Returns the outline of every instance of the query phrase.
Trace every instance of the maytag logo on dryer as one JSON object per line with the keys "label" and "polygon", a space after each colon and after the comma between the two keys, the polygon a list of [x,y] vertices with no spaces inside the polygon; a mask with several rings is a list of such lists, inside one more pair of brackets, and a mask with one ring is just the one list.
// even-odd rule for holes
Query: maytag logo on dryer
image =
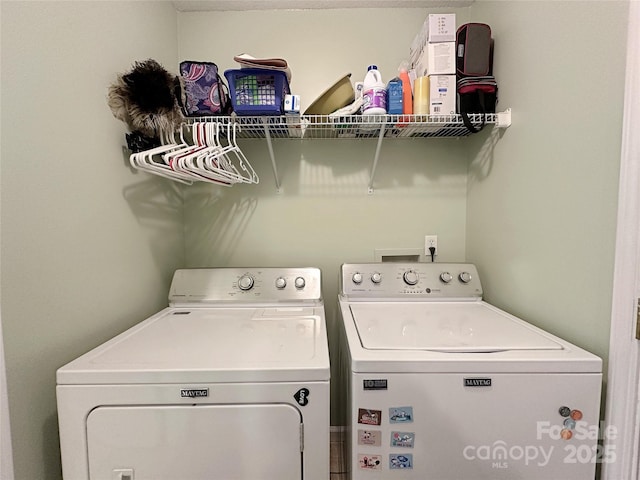
{"label": "maytag logo on dryer", "polygon": [[492,385],[492,379],[490,378],[464,378],[464,386],[467,387],[491,387]]}
{"label": "maytag logo on dryer", "polygon": [[209,389],[207,388],[204,388],[200,389],[181,389],[180,392],[181,397],[186,398],[195,398],[208,397],[209,395]]}

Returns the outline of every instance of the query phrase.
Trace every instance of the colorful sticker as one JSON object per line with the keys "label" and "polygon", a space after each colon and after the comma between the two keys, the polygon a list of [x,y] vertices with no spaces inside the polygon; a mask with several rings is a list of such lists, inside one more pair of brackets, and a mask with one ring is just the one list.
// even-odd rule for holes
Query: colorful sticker
{"label": "colorful sticker", "polygon": [[389,415],[390,423],[409,423],[413,422],[413,407],[395,407],[393,408],[389,408]]}
{"label": "colorful sticker", "polygon": [[377,446],[381,446],[381,432],[374,430],[358,430],[358,444],[361,445]]}
{"label": "colorful sticker", "polygon": [[404,432],[393,431],[391,434],[391,446],[395,447],[414,448],[415,433],[411,432]]}
{"label": "colorful sticker", "polygon": [[412,454],[389,454],[389,469],[413,469],[413,461]]}
{"label": "colorful sticker", "polygon": [[382,411],[378,410],[360,409],[358,411],[358,423],[368,425],[375,425],[379,426],[381,423]]}
{"label": "colorful sticker", "polygon": [[359,454],[358,457],[359,468],[363,470],[382,470],[382,455],[377,455]]}

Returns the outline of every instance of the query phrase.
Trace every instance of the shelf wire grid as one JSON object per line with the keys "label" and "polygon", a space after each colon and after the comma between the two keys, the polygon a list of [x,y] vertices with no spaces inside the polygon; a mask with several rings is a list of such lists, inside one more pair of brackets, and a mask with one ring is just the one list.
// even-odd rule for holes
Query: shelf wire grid
{"label": "shelf wire grid", "polygon": [[[263,139],[267,137],[274,139],[303,139],[378,138],[384,127],[384,138],[399,138],[462,137],[471,133],[464,124],[461,115],[360,115],[340,116],[291,114],[279,116],[220,116],[189,118],[188,122],[219,121],[223,126],[235,124],[239,127],[238,138],[256,138]],[[486,115],[486,125],[497,124],[497,114],[469,114],[473,126],[481,126],[482,117]]]}

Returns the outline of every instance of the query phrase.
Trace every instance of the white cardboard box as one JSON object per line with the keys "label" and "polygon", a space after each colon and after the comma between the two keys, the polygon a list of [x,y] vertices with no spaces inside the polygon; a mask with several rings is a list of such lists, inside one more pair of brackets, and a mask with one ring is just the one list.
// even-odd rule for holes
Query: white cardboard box
{"label": "white cardboard box", "polygon": [[455,42],[443,42],[439,43],[431,43],[427,45],[419,59],[412,65],[415,71],[417,76],[440,75],[451,75],[456,73],[456,54]]}
{"label": "white cardboard box", "polygon": [[456,113],[456,75],[431,75],[429,83],[430,87],[429,106],[429,115],[452,115]]}
{"label": "white cardboard box", "polygon": [[428,27],[427,41],[430,43],[445,42],[456,42],[456,14],[429,14],[427,19]]}
{"label": "white cardboard box", "polygon": [[428,43],[451,42],[456,42],[456,14],[429,14],[410,46],[410,60],[413,64],[420,58]]}
{"label": "white cardboard box", "polygon": [[[429,14],[411,44],[409,50],[410,67],[415,70],[417,76],[448,74],[455,74],[456,14]],[[438,47],[442,43],[447,43],[447,47]]]}
{"label": "white cardboard box", "polygon": [[427,45],[428,57],[428,75],[456,75],[456,42],[442,42],[440,43],[431,43]]}

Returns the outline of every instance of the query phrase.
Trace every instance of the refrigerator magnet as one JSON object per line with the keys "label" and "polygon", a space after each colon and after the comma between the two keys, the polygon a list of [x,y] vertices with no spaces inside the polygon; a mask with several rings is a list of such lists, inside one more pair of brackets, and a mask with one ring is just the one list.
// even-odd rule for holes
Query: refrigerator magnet
{"label": "refrigerator magnet", "polygon": [[391,447],[414,448],[415,432],[404,432],[392,431],[391,434]]}
{"label": "refrigerator magnet", "polygon": [[413,463],[412,454],[389,454],[389,469],[413,469]]}
{"label": "refrigerator magnet", "polygon": [[409,423],[413,422],[413,408],[408,406],[404,407],[397,407],[389,408],[389,417],[390,423]]}

